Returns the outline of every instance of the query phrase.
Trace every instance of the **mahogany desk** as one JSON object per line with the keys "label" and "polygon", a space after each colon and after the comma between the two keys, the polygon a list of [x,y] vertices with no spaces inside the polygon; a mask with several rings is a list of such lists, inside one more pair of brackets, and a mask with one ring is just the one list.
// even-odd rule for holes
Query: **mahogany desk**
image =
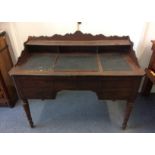
{"label": "mahogany desk", "polygon": [[106,37],[102,35],[98,35],[94,36],[90,34],[84,34],[77,30],[74,34],[66,34],[65,36],[57,35],[50,37],[29,37],[28,41],[24,43],[25,48],[15,67],[10,72],[10,74],[14,80],[19,96],[23,101],[23,106],[25,110],[30,126],[34,127],[28,103],[28,99],[53,99],[56,97],[56,93],[61,90],[88,90],[96,92],[99,99],[109,99],[114,100],[118,99],[127,100],[127,104],[123,121],[122,128],[125,129],[132,109],[132,107],[138,91],[142,76],[144,75],[144,71],[140,69],[133,49],[133,45],[129,38],[130,37]]}

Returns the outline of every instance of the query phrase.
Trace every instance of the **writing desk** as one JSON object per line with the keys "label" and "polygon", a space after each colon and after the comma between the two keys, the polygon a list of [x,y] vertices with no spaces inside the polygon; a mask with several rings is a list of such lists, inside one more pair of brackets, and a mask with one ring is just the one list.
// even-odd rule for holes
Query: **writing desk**
{"label": "writing desk", "polygon": [[122,128],[125,129],[132,109],[132,107],[138,91],[142,76],[144,75],[144,71],[140,69],[137,59],[133,50],[133,45],[129,38],[130,37],[106,37],[102,35],[98,35],[94,36],[90,34],[84,34],[78,30],[73,34],[67,34],[63,36],[59,35],[55,35],[51,37],[30,37],[25,43],[25,48],[15,67],[10,72],[18,91],[19,97],[23,100],[23,104],[30,126],[34,127],[29,106],[28,99],[54,99],[58,91],[65,90],[87,90],[94,91],[97,95],[99,99],[109,99],[114,100],[118,99],[127,100],[127,104],[123,121]]}

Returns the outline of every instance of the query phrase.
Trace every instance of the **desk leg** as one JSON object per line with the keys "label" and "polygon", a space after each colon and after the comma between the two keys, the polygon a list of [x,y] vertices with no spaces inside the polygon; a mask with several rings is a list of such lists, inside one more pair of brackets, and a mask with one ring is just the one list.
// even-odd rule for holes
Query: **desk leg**
{"label": "desk leg", "polygon": [[122,126],[122,129],[126,129],[129,118],[133,107],[133,103],[135,102],[127,101],[127,105],[126,106],[124,118]]}
{"label": "desk leg", "polygon": [[30,127],[33,128],[34,127],[31,115],[28,101],[27,99],[23,99],[23,107],[26,114],[27,118],[29,122]]}

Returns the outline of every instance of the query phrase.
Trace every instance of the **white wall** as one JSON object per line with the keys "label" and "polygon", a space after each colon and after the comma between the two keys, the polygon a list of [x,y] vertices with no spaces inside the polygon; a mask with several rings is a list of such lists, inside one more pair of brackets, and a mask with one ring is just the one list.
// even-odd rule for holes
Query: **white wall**
{"label": "white wall", "polygon": [[[12,42],[14,51],[17,59],[17,57],[19,57],[21,52],[23,48],[23,43],[27,40],[28,36],[33,35],[38,36],[42,35],[46,35],[50,36],[56,33],[58,34],[73,33],[76,29],[76,22],[47,22],[38,23],[28,22],[14,22],[10,23],[5,23],[5,26],[2,27],[6,27]],[[141,40],[143,40],[144,36],[144,32],[146,28],[147,24],[148,23],[142,22],[138,22],[133,24],[132,22],[117,22],[119,23],[113,22],[98,22],[90,21],[84,22],[83,20],[81,27],[81,31],[85,32],[83,33],[88,33],[97,34],[101,33],[105,35],[121,35],[119,36],[125,35],[129,35],[134,43],[134,48],[137,52],[137,56],[141,55],[139,50],[140,48]]]}
{"label": "white wall", "polygon": [[152,45],[151,40],[155,40],[155,23],[151,22],[153,23],[149,23],[146,28],[144,39],[141,45],[139,46],[141,46],[140,49],[141,49],[139,57],[139,61],[141,64],[143,68],[147,67],[149,63],[151,55],[152,55],[152,51],[151,49]]}
{"label": "white wall", "polygon": [[[140,49],[139,63],[141,64],[141,67],[146,68],[148,65],[150,60],[151,54],[152,56],[152,51],[151,49],[152,45],[151,40],[155,40],[155,23],[152,22],[147,25],[144,37],[144,39],[142,43],[141,45],[140,43],[141,48],[140,46],[141,51]],[[155,92],[155,86],[154,84],[152,91],[153,92]]]}

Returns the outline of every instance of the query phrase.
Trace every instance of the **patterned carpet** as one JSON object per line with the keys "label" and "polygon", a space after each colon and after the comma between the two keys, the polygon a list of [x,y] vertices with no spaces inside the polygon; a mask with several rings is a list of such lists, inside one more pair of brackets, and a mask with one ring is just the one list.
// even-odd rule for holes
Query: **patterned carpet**
{"label": "patterned carpet", "polygon": [[137,97],[134,108],[128,123],[128,127],[125,131],[121,129],[121,124],[123,119],[124,105],[125,101],[102,101],[97,99],[96,94],[92,92],[83,91],[62,91],[58,93],[56,100],[30,100],[30,106],[34,123],[37,126],[33,129],[31,129],[28,124],[25,114],[21,105],[20,99],[14,108],[0,108],[0,132],[5,133],[11,132],[15,133],[20,132],[24,133],[27,132],[29,133],[34,132],[41,133],[39,132],[48,133],[108,133],[126,133],[130,132],[134,133],[138,133],[147,132],[145,133],[155,132],[155,95],[151,95],[151,96],[147,98],[139,96]]}

